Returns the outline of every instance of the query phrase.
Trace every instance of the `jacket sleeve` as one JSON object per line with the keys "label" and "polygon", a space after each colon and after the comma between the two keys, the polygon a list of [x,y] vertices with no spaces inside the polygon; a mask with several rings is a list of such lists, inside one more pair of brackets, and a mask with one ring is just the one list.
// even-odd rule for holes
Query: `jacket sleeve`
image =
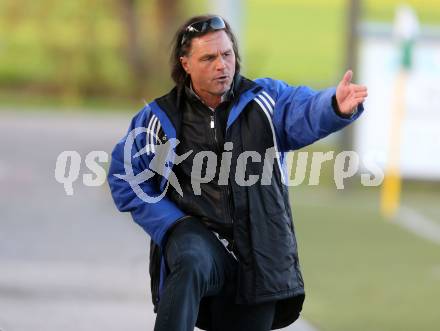
{"label": "jacket sleeve", "polygon": [[139,156],[133,156],[146,147],[146,131],[136,135],[133,130],[137,128],[145,127],[151,113],[149,108],[145,107],[133,118],[127,134],[117,143],[113,150],[109,171],[107,177],[113,199],[119,211],[124,212],[130,212],[134,221],[144,229],[155,243],[162,247],[164,243],[164,238],[167,231],[176,221],[185,215],[166,195],[154,203],[144,201],[141,197],[143,192],[150,197],[159,197],[161,192],[158,190],[156,182],[153,177],[139,184],[137,188],[138,192],[135,192],[129,182],[126,179],[118,177],[126,175],[125,168],[130,160],[124,160],[124,150],[127,140],[130,136],[134,137],[134,142],[131,148],[131,166],[135,176],[147,169],[152,157],[148,154],[143,154]]}
{"label": "jacket sleeve", "polygon": [[304,86],[293,87],[288,85],[284,82],[268,78],[256,79],[256,82],[274,99],[275,103],[273,115],[273,124],[279,141],[278,142],[281,151],[295,150],[308,145],[330,134],[343,128],[358,118],[363,111],[363,104],[359,105],[357,111],[350,117],[343,117],[337,114],[336,110],[332,107],[332,100],[336,92],[336,88],[330,88],[318,91],[315,91],[308,87]]}

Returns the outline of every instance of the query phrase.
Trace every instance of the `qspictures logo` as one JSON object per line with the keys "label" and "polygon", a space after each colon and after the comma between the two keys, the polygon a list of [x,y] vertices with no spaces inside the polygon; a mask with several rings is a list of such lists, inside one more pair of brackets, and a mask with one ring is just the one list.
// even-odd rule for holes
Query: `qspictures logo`
{"label": "qspictures logo", "polygon": [[[170,185],[183,197],[183,192],[178,179],[172,167],[179,164],[192,155],[191,184],[194,195],[201,195],[201,185],[210,182],[216,178],[217,185],[229,185],[233,146],[232,142],[225,142],[221,156],[211,151],[202,151],[193,155],[193,149],[182,155],[176,155],[176,148],[180,143],[178,139],[171,138],[164,142],[146,127],[138,127],[128,133],[125,141],[123,154],[124,173],[112,175],[119,179],[127,182],[138,197],[147,203],[155,203],[159,201],[166,195]],[[284,154],[278,153],[274,147],[267,149],[263,155],[255,151],[245,151],[238,155],[233,179],[238,186],[250,186],[259,183],[263,185],[271,185],[274,174],[274,167],[279,167],[283,184],[289,186],[300,186],[306,179],[307,169],[310,169],[307,185],[314,186],[319,185],[321,177],[321,170],[324,162],[333,162],[333,178],[336,188],[340,190],[345,188],[344,182],[358,173],[361,163],[367,171],[360,175],[361,185],[366,186],[378,186],[382,183],[384,176],[383,172],[377,163],[374,155],[368,155],[362,159],[355,151],[343,151],[337,154],[333,151],[323,152],[292,152]],[[74,195],[73,185],[79,178],[82,159],[80,154],[76,151],[65,151],[58,155],[55,168],[55,179],[62,184],[67,195]],[[105,151],[92,151],[86,155],[84,162],[87,168],[92,172],[83,174],[82,178],[84,186],[101,186],[106,182],[107,173],[101,163],[108,163],[109,157]],[[142,184],[150,180],[155,176],[160,176],[165,180],[166,186],[158,195],[150,195],[142,189]],[[133,148],[136,138],[140,133],[152,137],[144,147],[132,155]],[[250,163],[262,163],[262,175],[246,175],[246,170]],[[134,167],[134,163],[139,164],[140,157],[148,164],[147,168]]]}

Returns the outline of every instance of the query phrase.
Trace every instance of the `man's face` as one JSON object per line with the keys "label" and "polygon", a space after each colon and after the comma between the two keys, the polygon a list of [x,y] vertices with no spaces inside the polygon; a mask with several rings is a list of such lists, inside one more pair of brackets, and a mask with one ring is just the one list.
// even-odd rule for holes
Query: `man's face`
{"label": "man's face", "polygon": [[235,72],[235,55],[232,43],[230,39],[224,30],[212,32],[200,37],[196,37],[191,40],[191,48],[188,55],[181,57],[181,63],[186,72],[190,75],[193,86],[197,93],[219,96],[223,95],[230,88]]}

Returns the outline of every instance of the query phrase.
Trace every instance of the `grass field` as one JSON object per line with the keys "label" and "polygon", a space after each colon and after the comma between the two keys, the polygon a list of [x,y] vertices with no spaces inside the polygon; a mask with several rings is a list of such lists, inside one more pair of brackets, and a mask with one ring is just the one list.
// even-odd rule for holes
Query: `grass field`
{"label": "grass field", "polygon": [[344,52],[344,14],[342,4],[332,1],[319,3],[304,1],[247,1],[248,10],[246,12],[246,28],[244,44],[244,54],[246,74],[252,77],[275,77],[296,85],[301,84],[320,86],[333,84],[343,70]]}
{"label": "grass field", "polygon": [[[340,192],[330,187],[308,187],[304,186],[292,189],[294,216],[306,286],[307,296],[303,316],[323,331],[369,331],[438,330],[440,320],[438,316],[438,299],[440,295],[440,259],[439,246],[418,237],[381,217],[379,213],[379,194],[378,189],[365,188]],[[430,207],[439,216],[439,210],[434,201],[432,192],[416,192],[406,191],[404,200],[411,200],[414,207],[424,212],[423,205],[418,205],[417,199],[430,199]]]}

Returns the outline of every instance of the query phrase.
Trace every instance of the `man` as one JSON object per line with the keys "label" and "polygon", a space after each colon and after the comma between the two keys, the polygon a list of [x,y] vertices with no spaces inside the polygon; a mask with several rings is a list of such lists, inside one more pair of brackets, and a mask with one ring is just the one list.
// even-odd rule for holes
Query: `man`
{"label": "man", "polygon": [[120,211],[130,211],[134,220],[151,236],[150,257],[150,270],[153,299],[157,313],[155,330],[193,330],[195,325],[206,330],[268,330],[287,326],[298,318],[304,299],[304,286],[301,274],[286,181],[285,152],[303,147],[344,127],[356,119],[363,110],[362,103],[367,95],[366,87],[350,83],[352,74],[349,70],[336,88],[316,92],[306,87],[292,87],[283,82],[268,78],[251,81],[241,76],[237,43],[228,24],[219,16],[208,15],[190,18],[177,32],[171,57],[172,77],[176,85],[169,93],[147,105],[134,118],[127,134],[114,148],[108,179],[114,200]]}

